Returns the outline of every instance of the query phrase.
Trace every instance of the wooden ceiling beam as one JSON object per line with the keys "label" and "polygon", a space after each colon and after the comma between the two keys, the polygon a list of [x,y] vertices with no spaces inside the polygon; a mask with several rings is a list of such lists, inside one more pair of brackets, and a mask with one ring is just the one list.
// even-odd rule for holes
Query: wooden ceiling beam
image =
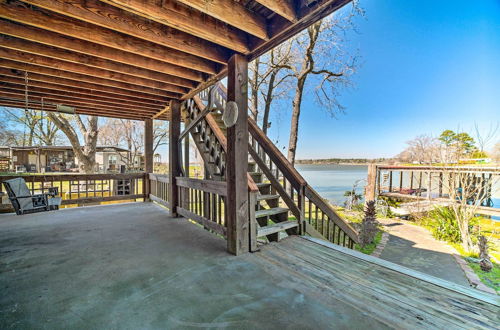
{"label": "wooden ceiling beam", "polygon": [[317,22],[352,1],[353,0],[315,0],[314,2],[310,1],[299,1],[296,10],[297,19],[296,22],[291,23],[279,17],[270,20],[268,27],[269,33],[271,37],[267,43],[261,40],[251,45],[252,51],[246,58],[251,61],[269,51],[273,48],[291,38],[316,22]]}
{"label": "wooden ceiling beam", "polygon": [[[49,14],[50,18],[46,18],[46,22],[42,24],[46,27],[61,24],[68,24],[67,20],[52,14],[56,13],[99,26],[109,30],[104,31],[87,25],[94,33],[105,34],[109,37],[112,30],[159,45],[169,47],[163,60],[172,59],[173,63],[200,71],[214,73],[218,70],[212,61],[226,64],[231,52],[222,47],[218,47],[207,41],[133,14],[116,7],[105,4],[97,0],[74,0],[70,1],[58,0],[23,0],[23,2],[45,9],[53,13],[41,13],[45,16]],[[33,10],[23,10],[14,1],[9,7],[16,13],[14,17]],[[142,47],[141,51],[135,53],[142,54],[148,52],[145,48],[152,47]],[[124,40],[121,45],[134,42],[133,40]],[[69,36],[80,38],[81,33]],[[79,24],[76,29],[81,29],[84,24]],[[120,39],[125,39],[122,35]],[[91,32],[87,30],[85,33]]]}
{"label": "wooden ceiling beam", "polygon": [[249,52],[247,36],[246,33],[231,26],[226,24],[222,24],[217,20],[201,12],[172,0],[164,0],[158,4],[153,1],[133,0],[101,0],[101,1],[143,17],[171,27],[187,33],[192,34],[209,41],[240,53],[245,54]]}
{"label": "wooden ceiling beam", "polygon": [[185,93],[187,89],[178,86],[129,75],[102,69],[90,67],[83,65],[54,59],[47,57],[0,47],[0,57],[25,63],[29,63],[70,72],[92,76],[136,85],[144,86],[155,89],[165,90],[178,93]]}
{"label": "wooden ceiling beam", "polygon": [[254,0],[258,3],[266,7],[282,17],[286,19],[291,22],[297,22],[297,17],[293,2],[293,0]]}
{"label": "wooden ceiling beam", "polygon": [[[93,108],[77,107],[76,113],[82,115],[95,115],[101,117],[117,118],[124,119],[139,120],[143,120],[147,118],[152,118],[148,115],[132,114],[126,114],[121,112],[111,111],[104,111],[92,109]],[[25,105],[24,101],[17,100],[17,101],[6,99],[0,98],[0,107],[7,107],[11,108],[24,110]],[[39,103],[29,103],[28,108],[34,110],[58,112],[54,104],[46,104],[42,107]],[[157,119],[167,120],[169,116],[164,115]]]}
{"label": "wooden ceiling beam", "polygon": [[265,19],[257,14],[249,10],[241,4],[233,0],[177,0],[180,2],[217,19],[223,22],[233,26],[261,39],[266,40],[269,38],[267,28],[267,24]]}
{"label": "wooden ceiling beam", "polygon": [[63,49],[73,52],[77,52],[82,58],[82,62],[88,56],[93,56],[105,60],[109,60],[130,66],[136,69],[140,68],[146,72],[147,70],[195,81],[201,81],[205,78],[202,73],[176,65],[151,59],[140,55],[127,52],[100,45],[90,42],[65,36],[58,33],[48,31],[26,25],[4,20],[0,20],[0,33],[11,36],[50,46],[54,46],[58,49]]}
{"label": "wooden ceiling beam", "polygon": [[[114,104],[110,104],[92,99],[85,98],[81,99],[72,96],[54,95],[31,91],[27,94],[29,99],[36,98],[40,99],[42,98],[46,101],[59,103],[74,106],[84,106],[90,108],[113,110],[117,110],[125,112],[138,113],[145,113],[154,114],[163,109],[152,108],[132,107],[126,105]],[[23,98],[25,97],[25,91],[20,89],[15,89],[4,87],[0,85],[0,96],[12,95]]]}
{"label": "wooden ceiling beam", "polygon": [[45,77],[50,77],[50,82],[77,87],[83,86],[87,86],[92,89],[97,90],[104,90],[122,95],[127,95],[159,100],[164,100],[165,97],[172,98],[177,98],[180,94],[152,88],[102,78],[55,69],[24,62],[24,63],[14,60],[5,59],[0,57],[0,67],[22,71],[26,71],[30,73],[31,79],[35,79],[33,74],[43,75]]}
{"label": "wooden ceiling beam", "polygon": [[[129,101],[127,100],[111,99],[98,95],[78,92],[51,88],[45,85],[39,86],[40,83],[29,81],[28,86],[28,93],[36,93],[59,96],[65,96],[77,99],[85,100],[89,100],[96,104],[102,104],[116,106],[132,107],[139,109],[156,109],[160,111],[164,108],[165,104],[146,104]],[[24,80],[19,81],[18,79],[0,76],[0,88],[6,88],[25,91]]]}
{"label": "wooden ceiling beam", "polygon": [[[37,79],[38,74],[28,74],[28,85],[37,87],[63,91],[73,92],[82,94],[86,94],[90,96],[97,96],[113,100],[116,100],[124,102],[130,102],[133,104],[155,106],[162,106],[167,103],[167,97],[162,101],[134,97],[105,92],[99,89],[92,89],[70,86],[48,82],[43,80]],[[18,71],[14,72],[8,69],[0,67],[0,82],[5,82],[10,83],[21,84],[25,84],[24,72]]]}
{"label": "wooden ceiling beam", "polygon": [[192,88],[197,85],[194,81],[154,71],[147,70],[137,67],[83,54],[78,53],[17,38],[0,34],[0,45],[5,48],[42,56],[49,57],[53,59],[60,60],[83,65],[90,67],[116,72],[142,78],[161,82],[187,88]]}

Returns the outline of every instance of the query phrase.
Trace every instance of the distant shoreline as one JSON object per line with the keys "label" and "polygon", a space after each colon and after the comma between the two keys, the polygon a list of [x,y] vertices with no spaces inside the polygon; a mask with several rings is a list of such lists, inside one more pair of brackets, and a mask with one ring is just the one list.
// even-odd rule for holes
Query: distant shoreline
{"label": "distant shoreline", "polygon": [[387,159],[304,159],[298,160],[296,162],[297,165],[356,165],[360,166],[361,165],[366,166],[372,164],[382,164],[387,163]]}

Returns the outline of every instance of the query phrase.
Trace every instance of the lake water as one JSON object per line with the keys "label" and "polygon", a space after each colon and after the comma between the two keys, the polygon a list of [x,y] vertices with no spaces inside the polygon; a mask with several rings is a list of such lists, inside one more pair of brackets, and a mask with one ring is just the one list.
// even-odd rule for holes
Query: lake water
{"label": "lake water", "polygon": [[[346,199],[344,196],[345,191],[352,190],[353,186],[358,180],[363,180],[358,185],[356,192],[362,194],[366,183],[368,166],[364,165],[307,165],[301,164],[295,166],[300,173],[308,182],[322,197],[337,205],[343,205]],[[494,186],[492,199],[494,204],[493,207],[500,208],[500,180],[498,180]]]}
{"label": "lake water", "polygon": [[357,193],[363,194],[364,187],[366,184],[367,173],[368,167],[365,165],[311,165],[299,164],[295,166],[300,173],[317,192],[324,198],[337,205],[343,205],[346,199],[344,196],[345,191],[352,190],[354,184],[359,180],[364,180],[358,184]]}

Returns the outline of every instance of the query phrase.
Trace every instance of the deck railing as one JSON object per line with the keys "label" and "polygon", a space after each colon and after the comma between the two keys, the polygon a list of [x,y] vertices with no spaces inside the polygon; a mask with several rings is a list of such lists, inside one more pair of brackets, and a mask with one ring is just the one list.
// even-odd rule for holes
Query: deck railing
{"label": "deck railing", "polygon": [[227,236],[226,206],[226,202],[227,189],[226,182],[221,181],[205,180],[182,177],[177,177],[176,181],[178,188],[178,198],[179,204],[177,208],[177,213],[202,225],[207,229],[225,237]]}
{"label": "deck railing", "polygon": [[[0,176],[0,191],[4,191],[3,182],[13,178],[22,177],[25,181],[32,194],[48,192],[49,188],[58,187],[59,197],[62,197],[62,205],[71,206],[78,206],[88,204],[92,204],[115,201],[134,201],[145,198],[145,173],[133,173],[129,174],[80,174],[26,175],[4,175]],[[2,204],[1,211],[12,211],[12,207],[10,203]]]}
{"label": "deck railing", "polygon": [[152,201],[162,205],[170,209],[170,179],[168,175],[165,175],[149,173],[150,190],[149,195],[149,199]]}

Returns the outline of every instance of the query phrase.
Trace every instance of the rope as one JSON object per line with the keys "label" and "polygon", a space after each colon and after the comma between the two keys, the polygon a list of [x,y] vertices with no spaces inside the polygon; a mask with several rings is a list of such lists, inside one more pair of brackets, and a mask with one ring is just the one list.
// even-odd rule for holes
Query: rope
{"label": "rope", "polygon": [[[28,74],[26,70],[25,73],[25,110],[24,108],[25,114],[25,119],[29,118],[28,117]],[[27,125],[25,121],[23,131],[23,147],[27,146],[26,145],[26,127]]]}

